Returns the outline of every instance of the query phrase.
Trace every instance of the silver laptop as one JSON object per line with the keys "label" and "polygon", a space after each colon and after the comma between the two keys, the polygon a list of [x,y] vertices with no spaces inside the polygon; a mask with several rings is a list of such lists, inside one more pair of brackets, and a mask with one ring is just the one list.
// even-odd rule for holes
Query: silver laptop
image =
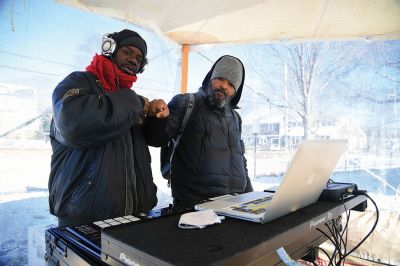
{"label": "silver laptop", "polygon": [[207,210],[212,209],[218,214],[259,223],[265,223],[309,205],[317,201],[322,191],[325,187],[342,154],[346,150],[347,140],[307,140],[300,143],[291,161],[280,185],[277,189],[275,193],[263,192],[250,192],[235,196],[227,195],[215,198],[208,202],[196,205],[195,210]]}

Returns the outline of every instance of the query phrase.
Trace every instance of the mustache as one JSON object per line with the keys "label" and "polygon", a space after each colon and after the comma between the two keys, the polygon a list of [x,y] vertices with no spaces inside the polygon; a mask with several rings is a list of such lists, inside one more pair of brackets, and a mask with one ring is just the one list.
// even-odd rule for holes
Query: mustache
{"label": "mustache", "polygon": [[216,93],[220,93],[224,95],[226,98],[227,96],[227,94],[225,90],[223,89],[215,89],[214,91],[214,95]]}
{"label": "mustache", "polygon": [[125,67],[126,68],[127,68],[136,73],[138,69],[137,65],[134,64],[129,62],[126,62],[121,64],[121,68]]}
{"label": "mustache", "polygon": [[127,66],[135,72],[136,72],[138,68],[135,64],[127,63],[123,65]]}

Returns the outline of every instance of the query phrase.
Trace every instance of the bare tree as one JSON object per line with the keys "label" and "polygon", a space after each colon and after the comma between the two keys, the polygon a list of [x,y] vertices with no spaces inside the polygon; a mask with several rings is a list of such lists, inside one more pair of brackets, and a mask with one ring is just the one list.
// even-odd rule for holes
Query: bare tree
{"label": "bare tree", "polygon": [[371,48],[374,53],[373,60],[370,60],[369,64],[377,78],[382,80],[381,84],[386,84],[380,88],[380,97],[375,97],[370,101],[380,108],[378,114],[376,125],[370,130],[375,134],[372,134],[370,142],[374,144],[377,151],[396,149],[396,142],[398,146],[400,139],[399,115],[398,104],[400,101],[400,95],[399,91],[400,87],[400,55],[398,42],[390,41],[384,42],[374,42],[370,44]]}
{"label": "bare tree", "polygon": [[[355,46],[348,43],[336,42],[301,42],[303,43],[281,44],[272,44],[263,46],[262,55],[250,52],[249,56],[254,60],[259,62],[262,66],[254,64],[249,64],[250,68],[254,67],[253,71],[257,72],[261,79],[265,80],[266,86],[271,88],[275,87],[288,89],[274,90],[275,93],[280,95],[280,100],[285,103],[288,109],[297,114],[303,124],[305,139],[313,138],[312,129],[315,112],[315,106],[318,96],[328,88],[342,75],[346,74],[355,63],[363,52],[355,49]],[[283,76],[283,69],[287,69],[287,78],[278,78]]]}

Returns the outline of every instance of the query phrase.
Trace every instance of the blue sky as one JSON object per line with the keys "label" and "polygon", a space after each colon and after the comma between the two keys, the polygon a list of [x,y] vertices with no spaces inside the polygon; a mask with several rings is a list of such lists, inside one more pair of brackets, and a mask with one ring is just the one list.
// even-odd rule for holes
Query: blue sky
{"label": "blue sky", "polygon": [[[50,0],[30,0],[26,1],[20,0],[2,0],[0,6],[0,36],[2,40],[8,40],[0,42],[0,83],[8,83],[20,85],[28,85],[41,87],[50,92],[58,82],[70,72],[84,69],[90,62],[94,54],[99,52],[100,42],[104,33],[118,31],[127,28],[137,31],[146,39],[149,48],[148,56],[150,63],[155,56],[153,67],[147,69],[142,76],[143,81],[147,79],[151,82],[159,80],[164,81],[170,91],[172,88],[171,82],[175,80],[176,72],[174,68],[179,47],[156,35],[139,27],[111,18],[99,16],[56,3]],[[164,53],[168,56],[157,56]],[[153,71],[158,69],[156,75]],[[164,71],[159,71],[160,67]]]}

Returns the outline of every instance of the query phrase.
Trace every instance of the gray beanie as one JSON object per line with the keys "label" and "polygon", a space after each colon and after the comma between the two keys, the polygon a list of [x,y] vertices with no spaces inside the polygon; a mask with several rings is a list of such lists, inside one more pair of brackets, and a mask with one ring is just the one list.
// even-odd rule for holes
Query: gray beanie
{"label": "gray beanie", "polygon": [[211,76],[211,80],[217,78],[224,78],[230,81],[234,87],[234,88],[236,92],[241,84],[243,76],[243,68],[242,64],[237,58],[230,56],[223,56],[216,64],[214,68]]}

